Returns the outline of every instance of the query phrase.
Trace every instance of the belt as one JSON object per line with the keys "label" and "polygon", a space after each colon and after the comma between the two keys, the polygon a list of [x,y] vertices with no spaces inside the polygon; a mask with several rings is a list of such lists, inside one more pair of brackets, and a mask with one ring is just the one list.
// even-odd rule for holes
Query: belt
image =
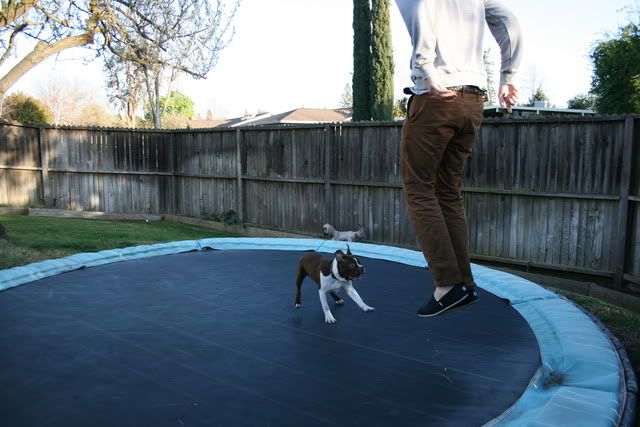
{"label": "belt", "polygon": [[[457,86],[451,87],[446,88],[455,92],[474,94],[481,95],[485,95],[486,91],[479,88],[480,87],[474,86],[465,85],[461,86]],[[407,95],[412,95],[414,94],[411,88],[404,88],[403,92]]]}
{"label": "belt", "polygon": [[464,85],[462,86],[448,87],[449,90],[456,92],[473,94],[482,95],[486,94],[486,91],[479,88],[480,87],[474,86]]}

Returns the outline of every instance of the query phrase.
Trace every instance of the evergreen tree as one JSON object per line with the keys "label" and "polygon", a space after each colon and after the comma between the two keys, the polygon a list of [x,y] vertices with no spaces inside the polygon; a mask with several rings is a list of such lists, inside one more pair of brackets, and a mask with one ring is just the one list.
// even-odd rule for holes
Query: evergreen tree
{"label": "evergreen tree", "polygon": [[[195,115],[195,104],[192,99],[180,92],[173,90],[169,95],[160,97],[161,115],[163,121],[171,119],[171,124],[166,127],[173,128],[184,127],[182,123],[186,123],[186,120],[192,119]],[[145,119],[149,124],[153,124],[153,118],[152,109],[148,103],[145,107]]]}
{"label": "evergreen tree", "polygon": [[389,0],[372,0],[372,45],[371,49],[372,59],[371,102],[371,112],[373,120],[389,120],[393,119],[394,102],[393,96],[394,92],[393,87],[393,55],[391,37],[389,9]]}
{"label": "evergreen tree", "polygon": [[569,100],[567,108],[572,109],[590,110],[594,110],[596,102],[595,96],[591,94],[580,94],[575,96]]}
{"label": "evergreen tree", "polygon": [[538,86],[537,90],[532,94],[527,103],[526,106],[531,107],[535,106],[535,103],[539,101],[543,101],[547,103],[549,102],[549,98],[548,97],[541,86]]}
{"label": "evergreen tree", "polygon": [[371,91],[370,87],[371,83],[371,12],[369,0],[354,0],[353,7],[353,19],[354,41],[353,53],[354,61],[354,68],[352,90],[353,88],[353,121],[367,121],[371,119]]}
{"label": "evergreen tree", "polygon": [[591,92],[595,95],[596,108],[599,113],[611,114],[630,113],[640,113],[640,26],[632,23],[620,29],[618,35],[608,40],[600,42],[591,53],[594,69]]}

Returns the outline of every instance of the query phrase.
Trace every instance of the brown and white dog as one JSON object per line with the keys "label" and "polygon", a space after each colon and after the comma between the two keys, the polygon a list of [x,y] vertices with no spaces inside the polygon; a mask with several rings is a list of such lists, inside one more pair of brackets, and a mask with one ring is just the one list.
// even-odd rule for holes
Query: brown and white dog
{"label": "brown and white dog", "polygon": [[318,253],[312,252],[305,254],[298,262],[297,270],[295,308],[301,307],[301,296],[300,291],[302,283],[305,277],[309,276],[315,281],[319,289],[319,295],[325,318],[325,322],[331,324],[336,322],[329,308],[327,300],[328,293],[338,305],[343,304],[343,300],[337,293],[342,287],[348,295],[364,312],[371,312],[376,309],[365,304],[353,286],[352,281],[360,278],[365,269],[347,247],[347,254],[338,249],[333,259],[328,259]]}

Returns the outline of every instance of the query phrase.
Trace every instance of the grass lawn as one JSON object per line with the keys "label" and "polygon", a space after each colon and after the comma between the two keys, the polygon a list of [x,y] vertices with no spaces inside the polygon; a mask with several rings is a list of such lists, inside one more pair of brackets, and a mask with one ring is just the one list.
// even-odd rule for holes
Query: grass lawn
{"label": "grass lawn", "polygon": [[0,216],[0,222],[6,228],[7,236],[0,239],[0,269],[8,268],[46,259],[58,258],[81,252],[90,252],[146,244],[204,238],[230,236],[211,230],[188,225],[162,221],[158,222],[91,220],[82,219],[17,216]]}
{"label": "grass lawn", "polygon": [[[114,221],[18,216],[0,216],[0,221],[6,228],[7,236],[0,239],[0,269],[21,265],[45,259],[57,258],[80,252],[88,252],[146,244],[182,240],[229,236],[215,231],[182,224],[168,222]],[[597,316],[621,341],[626,348],[637,375],[640,371],[640,314],[606,303],[597,299],[563,291],[557,291]],[[636,418],[636,426],[640,426],[640,412]]]}

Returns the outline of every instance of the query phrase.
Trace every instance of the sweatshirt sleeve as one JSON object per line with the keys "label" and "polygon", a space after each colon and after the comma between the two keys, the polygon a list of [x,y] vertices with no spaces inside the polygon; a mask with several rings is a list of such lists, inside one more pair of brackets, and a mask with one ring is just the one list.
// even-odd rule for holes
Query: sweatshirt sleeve
{"label": "sweatshirt sleeve", "polygon": [[501,68],[500,85],[515,83],[515,77],[522,59],[522,35],[520,25],[516,17],[498,0],[484,0],[486,21],[493,36],[499,45],[501,52]]}
{"label": "sweatshirt sleeve", "polygon": [[436,35],[435,24],[433,18],[433,14],[428,13],[427,0],[396,0],[397,5],[408,30],[411,40],[413,48],[411,63],[413,81],[419,80],[423,80],[429,77],[438,85],[438,73],[434,65],[436,57]]}

